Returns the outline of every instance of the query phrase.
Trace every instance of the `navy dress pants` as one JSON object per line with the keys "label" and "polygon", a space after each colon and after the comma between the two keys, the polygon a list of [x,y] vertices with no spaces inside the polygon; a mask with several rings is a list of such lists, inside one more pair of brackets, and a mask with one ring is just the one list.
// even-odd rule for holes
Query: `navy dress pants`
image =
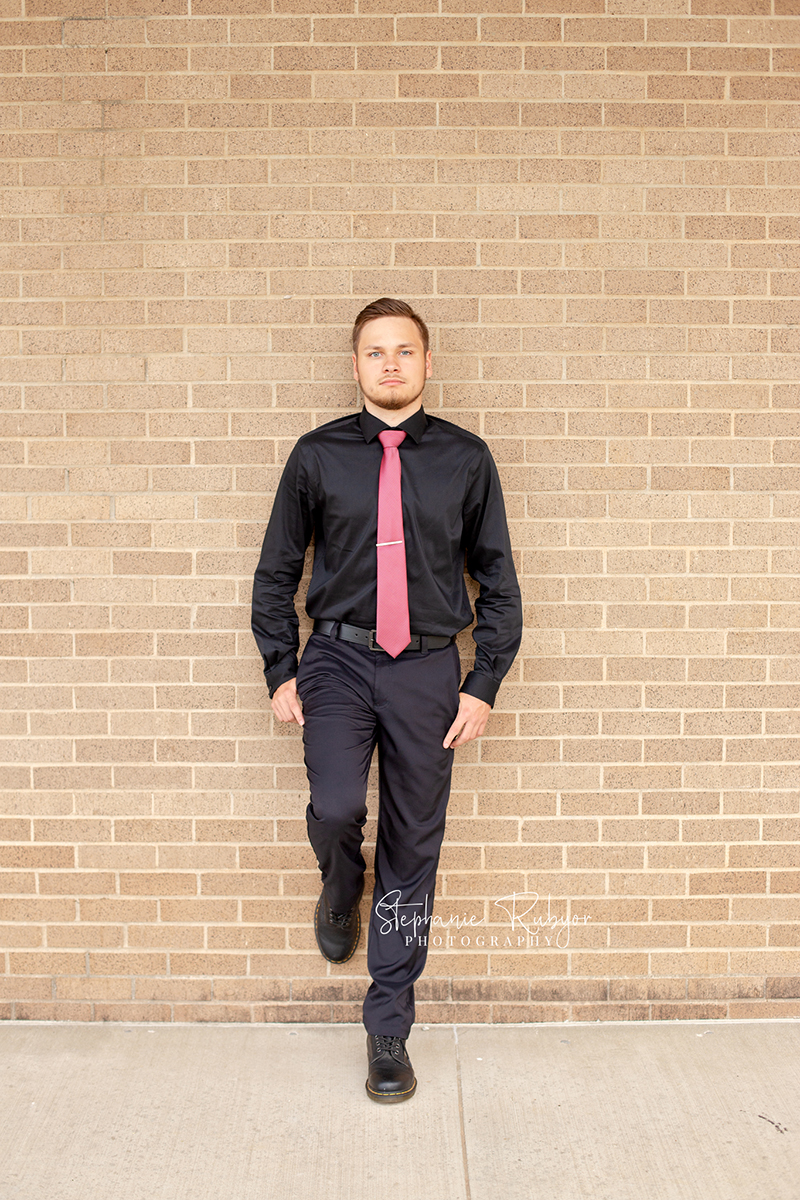
{"label": "navy dress pants", "polygon": [[379,766],[379,807],[375,859],[375,884],[368,936],[368,968],[372,980],[364,1002],[364,1023],[368,1033],[407,1037],[414,1019],[414,982],[425,968],[436,875],[450,789],[453,751],[442,747],[444,737],[454,719],[459,705],[460,663],[455,644],[432,651],[405,651],[396,658],[314,632],[301,659],[296,684],[304,709],[303,739],[310,794],[307,816],[309,839],[316,854],[331,910],[346,911],[356,900],[366,867],[361,848],[367,815],[366,794],[370,761],[377,745]]}

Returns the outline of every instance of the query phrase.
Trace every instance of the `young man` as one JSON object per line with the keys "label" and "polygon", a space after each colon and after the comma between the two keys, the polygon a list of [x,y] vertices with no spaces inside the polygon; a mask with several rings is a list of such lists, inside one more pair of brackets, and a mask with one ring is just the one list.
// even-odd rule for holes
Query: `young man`
{"label": "young man", "polygon": [[[417,1084],[405,1045],[414,1017],[414,982],[423,970],[450,783],[453,750],[482,735],[498,688],[518,649],[521,633],[521,606],[499,481],[489,450],[480,438],[422,410],[421,395],[432,368],[426,324],[405,302],[383,297],[360,311],[353,328],[353,370],[364,397],[362,412],[332,421],[301,438],[291,453],[279,485],[254,582],[252,629],[263,657],[273,711],[279,720],[301,724],[310,792],[306,823],[324,883],[313,921],[319,950],[333,964],[347,963],[358,947],[365,862],[361,852],[368,772],[374,748],[378,747],[380,796],[375,857],[375,885],[368,937],[369,986],[363,1009],[369,1056],[368,1095],[377,1102],[394,1103],[411,1097]],[[462,683],[454,636],[473,621],[463,575],[465,556],[468,571],[478,583],[475,666]],[[315,537],[314,567],[305,607],[315,626],[298,668],[298,621],[293,601],[311,535]]]}

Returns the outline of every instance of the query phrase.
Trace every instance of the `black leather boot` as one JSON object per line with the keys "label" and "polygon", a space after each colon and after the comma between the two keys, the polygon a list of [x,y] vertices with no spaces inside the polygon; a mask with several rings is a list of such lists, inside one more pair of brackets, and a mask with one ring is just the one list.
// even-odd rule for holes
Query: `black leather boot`
{"label": "black leather boot", "polygon": [[346,963],[354,954],[359,942],[361,929],[359,907],[363,891],[363,882],[355,902],[345,913],[336,913],[331,911],[324,888],[316,906],[314,922],[315,934],[318,946],[324,958],[335,964]]}
{"label": "black leather boot", "polygon": [[368,1035],[367,1040],[369,1074],[366,1083],[366,1090],[371,1099],[380,1103],[395,1103],[404,1101],[412,1096],[416,1088],[416,1080],[413,1068],[405,1048],[405,1039],[399,1037],[378,1035]]}

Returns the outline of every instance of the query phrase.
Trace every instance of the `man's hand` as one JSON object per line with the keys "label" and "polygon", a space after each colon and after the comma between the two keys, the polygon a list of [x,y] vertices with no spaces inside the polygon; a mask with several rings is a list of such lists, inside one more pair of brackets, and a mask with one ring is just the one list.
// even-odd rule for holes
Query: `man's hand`
{"label": "man's hand", "polygon": [[271,702],[273,712],[281,722],[295,722],[300,726],[304,725],[304,720],[301,702],[296,690],[296,681],[294,677],[278,687],[274,693]]}
{"label": "man's hand", "polygon": [[459,708],[455,719],[445,737],[443,744],[444,748],[458,748],[480,736],[484,733],[492,707],[487,703],[471,695],[464,693],[459,693],[460,699]]}

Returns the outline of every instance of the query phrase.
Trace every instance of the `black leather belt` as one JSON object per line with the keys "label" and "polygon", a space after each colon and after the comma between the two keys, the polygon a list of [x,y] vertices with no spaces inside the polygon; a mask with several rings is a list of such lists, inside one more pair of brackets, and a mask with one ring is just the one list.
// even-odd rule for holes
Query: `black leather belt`
{"label": "black leather belt", "polygon": [[[382,647],[375,642],[375,630],[369,630],[330,620],[319,620],[314,621],[314,632],[363,646],[373,651],[383,652]],[[454,638],[440,635],[412,635],[406,650],[421,651],[443,648],[453,643]]]}

